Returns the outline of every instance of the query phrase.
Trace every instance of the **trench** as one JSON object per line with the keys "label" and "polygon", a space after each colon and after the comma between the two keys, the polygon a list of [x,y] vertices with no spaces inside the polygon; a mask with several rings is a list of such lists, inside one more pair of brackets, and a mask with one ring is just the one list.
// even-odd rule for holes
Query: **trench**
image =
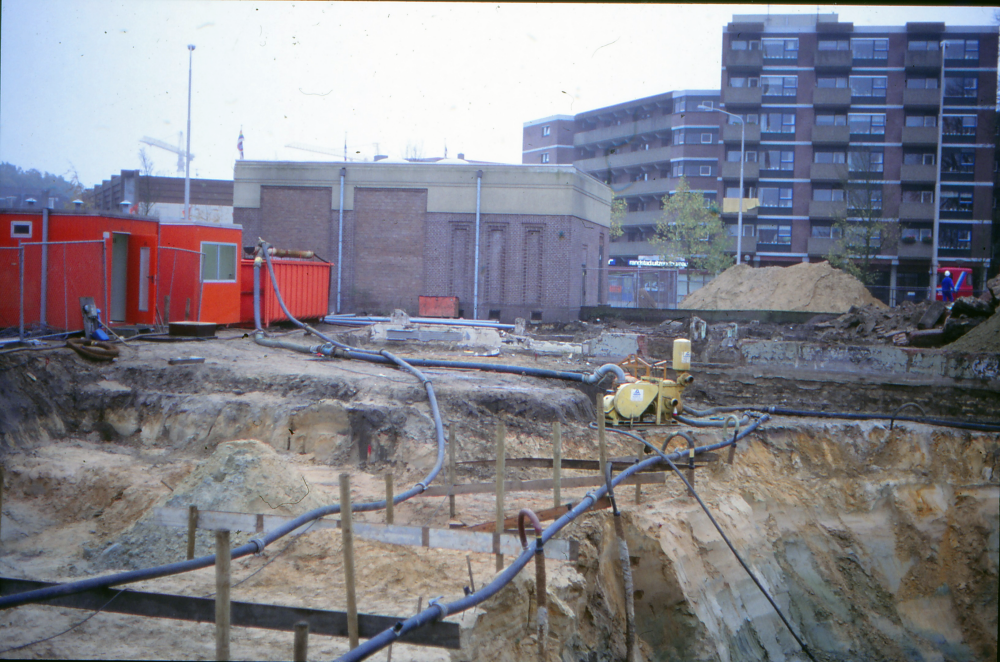
{"label": "trench", "polygon": [[[775,418],[739,447],[733,465],[720,460],[698,471],[697,490],[818,659],[975,660],[996,659],[1000,435],[897,422],[891,431],[885,422]],[[420,386],[385,368],[330,374],[281,366],[247,371],[225,364],[175,368],[95,367],[63,354],[5,357],[0,365],[0,445],[7,470],[3,555],[7,566],[31,568],[26,549],[83,520],[96,531],[54,574],[102,572],[172,561],[180,554],[181,536],[135,525],[165,497],[126,471],[128,461],[175,487],[224,450],[233,458],[240,440],[254,440],[278,458],[305,457],[315,465],[377,477],[389,469],[402,477],[416,476],[433,455],[433,427]],[[678,480],[663,485],[644,488],[642,504],[632,504],[631,489],[619,490],[633,574],[636,623],[642,660],[790,660],[807,659]],[[552,423],[562,423],[570,456],[593,457],[593,389],[518,379],[444,378],[439,388],[443,416],[461,435],[459,460],[489,458],[494,424],[506,423],[514,454],[545,456]],[[578,561],[554,566],[548,583],[551,660],[624,660],[624,601],[611,515],[603,511],[587,514],[564,533],[581,544]],[[523,572],[462,622],[463,649],[449,654],[452,660],[537,660],[534,620],[537,598],[531,572]],[[422,561],[429,577],[457,559],[429,552]],[[89,471],[78,463],[89,453],[106,452],[117,457]],[[465,469],[465,482],[491,480],[490,468]],[[634,445],[618,439],[611,454],[635,454]],[[201,532],[197,553],[210,553],[210,533]],[[540,477],[538,470],[510,469],[512,477]],[[695,431],[700,443],[716,442],[716,432]],[[428,515],[425,508],[399,512],[401,517]],[[228,458],[230,475],[248,466]],[[287,480],[289,498],[295,497],[295,476]],[[311,573],[329,572],[298,559]],[[447,508],[434,524],[447,526]]]}

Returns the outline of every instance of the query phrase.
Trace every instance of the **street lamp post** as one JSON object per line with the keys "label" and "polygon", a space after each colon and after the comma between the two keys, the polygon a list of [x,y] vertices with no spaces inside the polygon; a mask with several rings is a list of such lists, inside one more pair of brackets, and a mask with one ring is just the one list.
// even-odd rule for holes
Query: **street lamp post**
{"label": "street lamp post", "polygon": [[740,265],[742,256],[741,250],[742,230],[742,220],[744,197],[744,176],[745,154],[745,123],[744,119],[738,115],[713,107],[709,107],[704,105],[698,105],[699,109],[703,110],[719,112],[739,121],[741,126],[740,174],[739,183],[739,203],[737,227],[736,256],[736,264]]}
{"label": "street lamp post", "polygon": [[195,45],[189,44],[187,47],[189,51],[189,83],[188,96],[187,119],[187,144],[184,156],[185,160],[184,210],[184,217],[185,221],[190,221],[190,162],[191,124],[191,103],[192,81],[192,61]]}
{"label": "street lamp post", "polygon": [[941,40],[938,44],[941,60],[941,67],[939,81],[939,89],[940,95],[937,122],[938,127],[936,162],[936,175],[934,199],[934,209],[932,239],[932,249],[928,301],[934,302],[936,298],[936,286],[938,275],[939,261],[938,257],[940,220],[942,159],[944,98],[945,92],[945,42]]}

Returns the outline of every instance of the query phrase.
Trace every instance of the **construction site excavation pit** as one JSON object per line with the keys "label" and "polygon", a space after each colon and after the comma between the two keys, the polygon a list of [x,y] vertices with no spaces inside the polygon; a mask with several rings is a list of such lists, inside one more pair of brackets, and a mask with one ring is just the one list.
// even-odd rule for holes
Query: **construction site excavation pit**
{"label": "construction site excavation pit", "polygon": [[[840,420],[772,415],[738,443],[730,464],[728,447],[703,456],[694,471],[696,492],[805,645],[805,653],[680,480],[664,463],[638,474],[648,482],[614,489],[630,558],[638,660],[776,660],[996,660],[999,536],[1000,524],[1000,434],[900,420]],[[0,551],[3,598],[23,590],[7,580],[64,583],[187,559],[188,529],[170,518],[194,505],[207,523],[215,513],[249,513],[265,526],[340,500],[340,474],[349,474],[353,504],[385,499],[388,474],[398,495],[424,479],[437,462],[437,438],[427,394],[419,379],[390,365],[318,357],[260,346],[242,331],[222,330],[214,340],[170,343],[129,340],[115,362],[90,362],[65,349],[0,354],[0,449],[4,471]],[[598,486],[572,483],[599,474],[569,461],[599,459],[594,398],[615,383],[612,375],[595,384],[514,374],[422,367],[434,389],[447,436],[454,432],[457,486],[495,484],[497,426],[505,429],[505,517],[553,508],[551,465],[555,424],[561,432],[561,503],[577,504]],[[455,517],[450,516],[447,452],[444,469],[422,494],[395,505],[393,527],[416,527],[418,542],[380,540],[371,531],[388,531],[384,509],[353,513],[357,611],[404,620],[436,599],[449,604],[495,579],[496,555],[456,541],[476,535],[464,529],[496,521],[493,488],[455,495]],[[612,510],[599,503],[546,542],[547,660],[565,662],[626,660],[626,601]],[[212,659],[216,652],[214,623],[115,614],[113,600],[102,611],[32,603],[0,610],[0,656],[5,658]],[[347,610],[342,534],[329,517],[232,562],[232,601],[335,612]],[[539,660],[534,560],[482,605],[442,619],[457,626],[459,648],[396,643],[370,660]],[[389,348],[400,357],[501,363],[590,374],[605,361],[581,356],[510,353],[494,357],[442,343],[399,344]],[[231,659],[292,659],[293,632],[233,625]],[[214,599],[215,569],[208,567],[110,589]],[[635,460],[655,457],[609,427],[606,440],[615,475]],[[338,658],[349,651],[348,638],[311,633],[309,659]],[[713,399],[714,391],[695,365],[692,409],[739,404]],[[680,426],[703,447],[732,437],[733,428]],[[215,536],[209,527],[195,533],[194,557],[215,553]],[[233,548],[259,535],[251,525],[231,528]],[[668,437],[666,428],[637,430],[659,448]],[[281,339],[309,346],[317,340],[296,330]],[[376,352],[346,331],[337,338]],[[667,452],[687,448],[684,438],[673,437]],[[507,548],[503,561],[507,567],[520,550]],[[799,409],[819,409],[821,403],[799,400]]]}

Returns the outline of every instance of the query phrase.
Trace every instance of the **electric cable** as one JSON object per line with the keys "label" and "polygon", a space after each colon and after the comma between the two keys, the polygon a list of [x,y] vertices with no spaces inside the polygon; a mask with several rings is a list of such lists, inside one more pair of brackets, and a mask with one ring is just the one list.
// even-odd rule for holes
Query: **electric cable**
{"label": "electric cable", "polygon": [[87,622],[101,612],[125,590],[120,588],[117,593],[113,596],[104,604],[79,622],[60,632],[44,638],[24,644],[2,650],[0,650],[0,654],[4,654],[10,652],[24,649],[54,639],[67,633],[79,627]]}

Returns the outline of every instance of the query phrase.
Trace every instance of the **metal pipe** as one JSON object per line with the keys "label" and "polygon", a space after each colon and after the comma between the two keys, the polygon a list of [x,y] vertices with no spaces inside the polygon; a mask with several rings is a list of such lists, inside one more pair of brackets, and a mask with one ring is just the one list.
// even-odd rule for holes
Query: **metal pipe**
{"label": "metal pipe", "polygon": [[196,45],[190,44],[187,47],[189,51],[189,81],[188,92],[186,150],[184,155],[185,163],[184,206],[184,217],[185,221],[190,221],[190,172],[191,112],[192,82],[192,67],[193,51]]}
{"label": "metal pipe", "polygon": [[477,178],[476,191],[476,211],[475,230],[474,253],[474,267],[473,282],[474,287],[473,300],[473,320],[478,319],[478,296],[479,274],[480,234],[481,192],[482,170],[478,170],[476,174]]}
{"label": "metal pipe", "polygon": [[523,550],[528,550],[528,545],[524,523],[526,517],[530,520],[535,530],[536,538],[534,552],[534,558],[536,573],[536,593],[538,652],[538,659],[542,662],[546,661],[546,643],[548,627],[547,602],[547,587],[545,561],[542,534],[543,530],[538,517],[532,510],[526,508],[520,510],[518,517],[518,529]]}
{"label": "metal pipe", "polygon": [[24,271],[25,253],[23,244],[19,244],[18,248],[19,258],[19,340],[23,341],[25,336],[24,327],[25,327],[24,314]]}
{"label": "metal pipe", "polygon": [[[674,419],[682,423],[695,427],[726,427],[728,424],[728,419],[724,420],[715,420],[703,421],[687,417],[679,414],[675,414]],[[739,421],[739,425],[746,425],[750,420],[749,416],[745,416]]]}
{"label": "metal pipe", "polygon": [[935,167],[936,171],[935,191],[932,239],[932,253],[931,258],[928,301],[932,302],[936,300],[936,293],[939,263],[938,257],[939,245],[940,211],[941,199],[941,181],[943,129],[943,115],[945,88],[945,61],[944,44],[942,40],[939,44],[939,51],[941,55],[941,69],[939,79],[940,98],[937,121],[938,129],[936,159]]}
{"label": "metal pipe", "polygon": [[886,419],[911,422],[987,432],[1000,432],[1000,423],[972,423],[961,421],[953,421],[927,417],[897,416],[882,414],[857,414],[789,409],[777,407],[769,407],[766,412],[776,415],[809,416],[821,418],[827,418],[853,420],[882,420]]}
{"label": "metal pipe", "polygon": [[255,329],[261,330],[260,290],[260,271],[262,259],[259,255],[254,257],[253,280],[253,306]]}
{"label": "metal pipe", "polygon": [[745,149],[745,119],[738,115],[722,110],[718,108],[700,105],[698,109],[718,112],[733,118],[739,121],[741,126],[740,174],[739,183],[739,204],[737,226],[736,257],[736,265],[741,264],[741,258],[742,222],[744,202],[744,180],[745,158],[746,154]]}
{"label": "metal pipe", "polygon": [[44,329],[47,322],[47,304],[48,282],[48,248],[49,226],[49,210],[47,206],[42,211],[42,233],[40,287],[40,323]]}
{"label": "metal pipe", "polygon": [[336,310],[338,314],[341,312],[341,307],[343,248],[344,199],[346,167],[340,169],[340,187],[339,210],[338,242],[337,263],[337,289]]}
{"label": "metal pipe", "polygon": [[[459,319],[410,317],[409,322],[416,324],[430,324],[456,326],[493,328],[504,330],[515,330],[515,325],[489,321],[482,321]],[[343,325],[362,326],[382,322],[391,322],[393,318],[376,316],[357,316],[331,315],[322,318],[325,323]]]}

